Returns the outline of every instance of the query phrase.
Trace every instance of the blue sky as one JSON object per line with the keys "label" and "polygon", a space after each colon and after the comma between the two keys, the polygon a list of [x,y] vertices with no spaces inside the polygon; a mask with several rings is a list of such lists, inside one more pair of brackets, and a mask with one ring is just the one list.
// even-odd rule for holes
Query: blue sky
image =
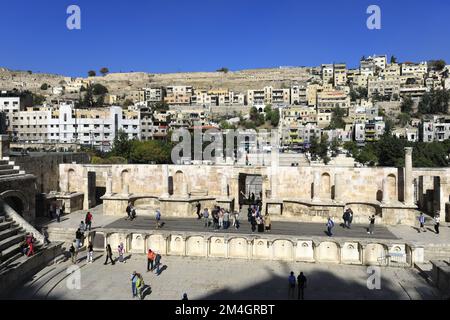
{"label": "blue sky", "polygon": [[[0,21],[0,66],[16,69],[56,73],[73,76],[85,76],[88,69],[98,70],[105,65],[113,72],[143,71],[150,72],[211,71],[223,66],[233,70],[279,66],[313,66],[323,63],[346,62],[351,66],[356,66],[361,56],[375,54],[394,54],[402,61],[415,61],[442,58],[450,62],[450,0],[316,0],[312,1],[294,0],[181,0],[30,0],[12,1],[0,0],[2,13]],[[381,7],[382,30],[369,30],[366,26],[366,8],[374,3]],[[67,30],[66,25],[66,9],[71,3],[81,7],[81,30]]]}

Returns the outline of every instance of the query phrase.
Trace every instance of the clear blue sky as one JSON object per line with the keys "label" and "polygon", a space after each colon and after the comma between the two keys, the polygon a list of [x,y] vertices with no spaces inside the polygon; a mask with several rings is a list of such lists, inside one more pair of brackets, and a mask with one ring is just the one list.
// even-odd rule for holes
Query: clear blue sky
{"label": "clear blue sky", "polygon": [[[345,62],[354,67],[362,55],[381,54],[396,55],[400,61],[415,61],[442,58],[450,63],[450,0],[324,0],[152,0],[31,0],[11,1],[1,0],[0,39],[0,66],[16,69],[56,73],[73,76],[86,75],[87,70],[108,66],[111,72],[128,71],[163,72],[194,71],[213,71],[223,66],[233,70],[290,65],[294,66],[314,66],[322,63]],[[66,27],[66,9],[72,3],[81,7],[82,30],[69,31]],[[371,4],[380,5],[382,12],[382,30],[369,30],[366,26],[366,9]]]}

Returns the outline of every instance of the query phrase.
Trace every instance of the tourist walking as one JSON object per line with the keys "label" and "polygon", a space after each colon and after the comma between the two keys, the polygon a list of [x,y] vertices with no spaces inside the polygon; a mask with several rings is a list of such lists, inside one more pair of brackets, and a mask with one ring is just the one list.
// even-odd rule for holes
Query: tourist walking
{"label": "tourist walking", "polygon": [[142,275],[138,273],[137,276],[136,287],[137,295],[141,301],[143,298],[143,291],[145,284]]}
{"label": "tourist walking", "polygon": [[87,250],[87,263],[93,263],[93,246],[92,242],[89,242]]}
{"label": "tourist walking", "polygon": [[188,301],[188,298],[187,293],[183,293],[182,301]]}
{"label": "tourist walking", "polygon": [[266,213],[264,217],[264,221],[265,229],[266,232],[270,232],[271,228],[271,219],[269,213]]}
{"label": "tourist walking", "polygon": [[69,251],[71,258],[71,260],[73,264],[76,264],[76,251],[74,246],[72,242],[70,249],[69,247]]}
{"label": "tourist walking", "polygon": [[150,249],[149,248],[147,255],[147,272],[152,271],[154,269],[154,265],[155,253]]}
{"label": "tourist walking", "polygon": [[204,226],[206,228],[208,228],[210,223],[209,222],[209,213],[207,208],[205,208],[203,212]]}
{"label": "tourist walking", "polygon": [[213,228],[216,232],[218,230],[219,226],[219,211],[217,207],[215,207],[212,212],[213,220]]}
{"label": "tourist walking", "polygon": [[134,220],[136,218],[136,214],[137,215],[135,206],[131,205],[131,211],[130,216],[131,214],[130,220]]}
{"label": "tourist walking", "polygon": [[91,227],[93,218],[92,214],[88,211],[85,218],[85,230],[83,231],[87,231],[87,230],[91,231]]}
{"label": "tourist walking", "polygon": [[111,260],[111,264],[114,265],[115,263],[113,259],[112,252],[112,250],[110,244],[107,244],[105,251],[106,251],[106,259],[104,263],[104,265],[107,265],[108,260]]}
{"label": "tourist walking", "polygon": [[251,222],[250,220],[251,226],[251,228],[252,232],[255,232],[257,224],[256,218],[256,214],[254,211],[251,216]]}
{"label": "tourist walking", "polygon": [[343,217],[342,217],[344,222],[343,227],[344,228],[348,228],[349,224],[348,222],[349,220],[349,211],[347,208],[344,212]]}
{"label": "tourist walking", "polygon": [[298,300],[304,300],[304,290],[306,287],[307,280],[303,273],[304,272],[300,272],[299,276],[297,277],[298,291]]}
{"label": "tourist walking", "polygon": [[351,226],[353,218],[353,212],[351,208],[349,208],[348,211],[349,215],[348,213],[347,228],[350,229],[351,229]]}
{"label": "tourist walking", "polygon": [[334,223],[331,217],[329,217],[326,225],[327,229],[328,236],[332,237],[332,230],[334,226]]}
{"label": "tourist walking", "polygon": [[426,232],[426,230],[424,226],[425,224],[425,217],[423,213],[424,212],[421,212],[418,219],[419,221],[419,234],[421,231]]}
{"label": "tourist walking", "polygon": [[159,229],[161,226],[160,222],[161,218],[161,213],[159,209],[157,209],[155,214],[156,224],[156,229]]}
{"label": "tourist walking", "polygon": [[253,210],[252,212],[252,207],[250,206],[248,206],[248,211],[247,209],[248,215],[247,213],[248,221],[250,224],[251,222],[252,214]]}
{"label": "tourist walking", "polygon": [[288,299],[294,298],[295,296],[295,291],[296,279],[294,275],[294,271],[293,273],[291,270],[290,275],[288,278]]}
{"label": "tourist walking", "polygon": [[233,216],[233,226],[236,228],[234,229],[239,229],[239,213],[238,211],[234,211],[232,218]]}
{"label": "tourist walking", "polygon": [[47,230],[47,227],[43,227],[41,231],[44,237],[44,244],[47,245],[51,243],[49,240],[49,234]]}
{"label": "tourist walking", "polygon": [[130,219],[131,221],[131,202],[128,202],[126,209],[127,217],[127,218],[124,219],[126,220]]}
{"label": "tourist walking", "polygon": [[86,227],[84,221],[81,221],[79,225],[79,230],[84,231],[86,230]]}
{"label": "tourist walking", "polygon": [[221,209],[219,211],[218,223],[219,229],[222,228],[223,228],[224,215],[224,211],[225,210]]}
{"label": "tourist walking", "polygon": [[258,232],[264,232],[264,224],[263,220],[261,216],[257,216],[256,220],[257,222],[257,226]]}
{"label": "tourist walking", "polygon": [[80,229],[79,227],[76,232],[75,239],[76,237],[76,249],[78,250],[81,246],[83,235],[83,234]]}
{"label": "tourist walking", "polygon": [[434,227],[436,234],[439,234],[440,218],[440,214],[438,210],[435,214],[434,221],[435,224]]}
{"label": "tourist walking", "polygon": [[223,215],[223,229],[228,229],[229,225],[229,211],[227,210],[226,209]]}
{"label": "tourist walking", "polygon": [[374,230],[375,220],[375,215],[371,215],[373,216],[369,217],[369,223],[370,221],[368,231],[367,233],[369,234],[373,234]]}
{"label": "tourist walking", "polygon": [[131,276],[131,280],[132,294],[132,298],[135,298],[137,295],[136,283],[138,278],[138,276],[136,272],[137,271],[133,271],[132,275]]}
{"label": "tourist walking", "polygon": [[154,269],[156,269],[156,270],[155,274],[159,275],[160,273],[161,258],[162,258],[160,254],[158,253],[156,253],[154,263]]}
{"label": "tourist walking", "polygon": [[60,223],[61,211],[59,207],[56,207],[55,211],[57,222]]}
{"label": "tourist walking", "polygon": [[118,247],[119,262],[123,263],[124,261],[124,251],[125,253],[124,247],[124,243],[123,245],[122,241]]}
{"label": "tourist walking", "polygon": [[197,202],[196,205],[196,213],[197,215],[199,220],[202,218],[201,213],[201,207],[200,202]]}

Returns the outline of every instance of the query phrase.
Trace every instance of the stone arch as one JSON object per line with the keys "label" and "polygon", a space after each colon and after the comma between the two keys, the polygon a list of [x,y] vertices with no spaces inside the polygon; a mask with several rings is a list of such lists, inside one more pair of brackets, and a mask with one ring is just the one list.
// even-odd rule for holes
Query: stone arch
{"label": "stone arch", "polygon": [[364,250],[364,263],[367,265],[376,265],[380,264],[381,259],[386,256],[387,250],[386,246],[382,244],[375,243],[371,243],[366,246]]}
{"label": "stone arch", "polygon": [[396,201],[398,200],[397,185],[397,179],[395,175],[393,174],[389,174],[387,177],[387,186],[388,198]]}
{"label": "stone arch", "polygon": [[331,198],[331,178],[329,173],[324,173],[321,175],[320,184],[320,192],[323,198]]}
{"label": "stone arch", "polygon": [[[121,182],[120,188],[122,193],[126,193],[126,189],[129,188],[130,176],[130,174],[128,170],[127,169],[123,169],[120,175],[120,184]],[[129,192],[129,189],[128,190]]]}
{"label": "stone arch", "polygon": [[317,260],[320,262],[328,262],[339,263],[340,259],[339,249],[339,245],[337,243],[329,241],[324,241],[319,244],[317,248]]}
{"label": "stone arch", "polygon": [[18,190],[9,190],[4,192],[3,191],[0,195],[0,199],[1,198],[13,209],[19,214],[22,216],[26,213],[28,213],[30,209],[29,202],[25,194],[22,192]]}
{"label": "stone arch", "polygon": [[69,193],[78,191],[75,189],[77,188],[76,183],[76,174],[74,169],[70,168],[68,171],[67,176],[67,190]]}
{"label": "stone arch", "polygon": [[275,259],[280,260],[292,260],[293,258],[293,250],[294,246],[292,242],[292,241],[284,239],[278,239],[273,241],[273,254]]}
{"label": "stone arch", "polygon": [[246,239],[241,237],[234,237],[236,238],[231,238],[228,243],[229,249],[229,257],[232,258],[247,258],[247,248],[248,244]]}
{"label": "stone arch", "polygon": [[201,236],[191,236],[186,239],[186,254],[189,256],[204,256],[204,251],[205,241],[203,237]]}

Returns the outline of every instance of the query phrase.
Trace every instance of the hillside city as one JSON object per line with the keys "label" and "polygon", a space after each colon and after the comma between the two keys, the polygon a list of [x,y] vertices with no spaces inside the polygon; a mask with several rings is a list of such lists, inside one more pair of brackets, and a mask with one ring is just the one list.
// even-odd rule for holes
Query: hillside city
{"label": "hillside city", "polygon": [[[175,129],[235,129],[252,137],[256,131],[277,129],[278,135],[277,148],[283,153],[302,155],[292,165],[302,161],[322,161],[327,163],[344,154],[362,165],[401,165],[395,157],[386,158],[386,145],[390,146],[394,154],[396,148],[415,145],[415,164],[422,166],[449,166],[450,117],[449,112],[450,67],[442,59],[423,62],[398,62],[395,56],[376,55],[361,58],[358,68],[349,68],[345,63],[323,64],[319,67],[286,67],[231,72],[225,67],[210,73],[198,73],[154,75],[139,73],[112,73],[105,67],[97,73],[91,69],[86,78],[74,78],[0,69],[0,131],[9,135],[14,150],[91,150],[95,155],[92,160],[102,164],[110,161],[144,163],[167,163],[170,156],[171,134]],[[258,142],[251,137],[242,148],[248,165],[248,152]],[[163,150],[155,153],[142,151],[149,148]]]}

